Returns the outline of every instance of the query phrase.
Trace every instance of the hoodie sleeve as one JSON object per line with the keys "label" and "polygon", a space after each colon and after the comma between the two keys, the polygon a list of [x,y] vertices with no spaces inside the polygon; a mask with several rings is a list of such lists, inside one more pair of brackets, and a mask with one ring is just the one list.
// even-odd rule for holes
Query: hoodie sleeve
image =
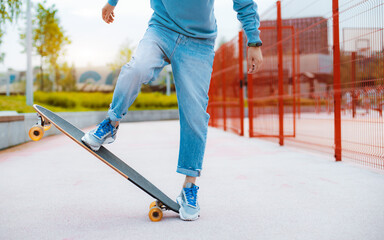
{"label": "hoodie sleeve", "polygon": [[259,36],[260,35],[260,31],[258,30],[260,26],[260,21],[259,17],[257,4],[252,0],[233,0],[233,8],[237,13],[237,17],[239,21],[240,21],[245,32],[247,37],[248,43],[260,43],[262,42]]}
{"label": "hoodie sleeve", "polygon": [[108,0],[108,3],[112,6],[116,6],[118,2],[118,0]]}

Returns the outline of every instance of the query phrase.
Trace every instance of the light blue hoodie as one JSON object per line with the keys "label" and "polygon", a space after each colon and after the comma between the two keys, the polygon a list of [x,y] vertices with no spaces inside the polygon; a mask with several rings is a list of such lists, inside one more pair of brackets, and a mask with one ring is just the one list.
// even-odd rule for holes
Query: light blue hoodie
{"label": "light blue hoodie", "polygon": [[[201,38],[213,38],[217,36],[217,29],[216,20],[214,14],[214,0],[151,0],[151,7],[154,11],[148,25],[155,24],[160,24],[170,29],[190,37]],[[244,30],[247,36],[248,43],[261,43],[259,35],[260,33],[258,29],[260,25],[259,16],[257,10],[257,4],[252,0],[233,0],[233,8],[237,13],[237,17],[242,24]],[[113,6],[116,6],[118,0],[108,0],[108,3]]]}

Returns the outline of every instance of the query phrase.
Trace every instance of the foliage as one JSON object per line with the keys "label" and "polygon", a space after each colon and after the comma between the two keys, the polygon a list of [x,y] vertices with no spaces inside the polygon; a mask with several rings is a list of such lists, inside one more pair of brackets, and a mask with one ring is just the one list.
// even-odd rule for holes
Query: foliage
{"label": "foliage", "polygon": [[12,22],[20,13],[22,2],[21,0],[6,0],[8,1],[1,0],[0,3],[0,23],[5,24],[6,22],[7,21]]}
{"label": "foliage", "polygon": [[[20,0],[9,0],[3,1],[5,0],[0,0],[0,46],[2,43],[2,36],[4,35],[5,31],[4,27],[7,22],[11,23],[17,19],[20,14],[21,10],[22,1]],[[0,52],[0,63],[4,61],[5,54]]]}
{"label": "foliage", "polygon": [[74,66],[69,66],[65,61],[62,65],[58,65],[58,68],[56,72],[57,76],[56,75],[57,83],[57,90],[62,91],[76,91],[76,83],[77,83],[75,75],[75,70]]}
{"label": "foliage", "polygon": [[351,59],[350,55],[348,55],[342,52],[340,55],[340,73],[341,79],[340,77],[341,84],[341,88],[345,88],[350,86],[347,85],[351,82],[351,68],[352,70],[351,63]]}
{"label": "foliage", "polygon": [[[41,59],[41,66],[40,70],[41,74],[40,76],[44,76],[44,63],[48,63],[50,68],[51,72],[54,72],[54,79],[57,86],[58,84],[59,68],[57,64],[57,61],[59,57],[63,52],[64,45],[70,44],[70,40],[65,34],[63,29],[57,16],[58,11],[54,5],[47,7],[43,5],[47,2],[45,1],[37,5],[37,14],[36,19],[33,20],[33,35],[32,33],[33,46]],[[40,91],[44,89],[44,79],[40,77],[41,85]]]}
{"label": "foliage", "polygon": [[356,58],[353,62],[351,54],[342,52],[340,58],[341,66],[340,64],[341,74],[341,87],[345,89],[350,89],[353,83],[352,74],[352,64],[355,64],[356,75],[356,87],[363,86],[378,86],[383,84],[383,80],[384,75],[383,68],[384,67],[382,53],[377,53],[373,54],[368,57],[363,55],[356,54]]}
{"label": "foliage", "polygon": [[[49,108],[55,111],[107,111],[112,100],[113,93],[106,93],[66,92],[43,92],[39,91],[34,93],[34,102],[41,105]],[[140,93],[136,100],[130,108],[129,111],[138,110],[172,109],[177,108],[177,99],[175,94],[168,96],[158,93]],[[34,112],[33,109],[25,104],[25,96],[12,96],[8,97],[4,96],[0,96],[0,111],[9,110],[17,111],[21,113],[24,112]]]}
{"label": "foliage", "polygon": [[177,102],[176,95],[172,94],[169,96],[164,95],[156,92],[156,93],[140,93],[133,105],[134,108],[141,109],[168,109],[177,108]]}
{"label": "foliage", "polygon": [[49,79],[49,75],[46,73],[41,73],[41,72],[36,74],[36,79],[40,79],[36,81],[35,80],[34,85],[39,89],[42,91],[44,91],[49,92],[53,90],[53,84],[51,80]]}
{"label": "foliage", "polygon": [[52,106],[54,106],[66,108],[73,108],[75,107],[77,103],[74,99],[67,96],[63,94],[59,93],[48,93],[38,92],[36,95],[35,93],[34,100],[37,102],[43,103]]}
{"label": "foliage", "polygon": [[120,69],[127,63],[131,60],[135,47],[133,46],[129,40],[126,40],[120,47],[115,59],[114,62],[108,64],[108,67],[113,71],[115,76],[118,76],[119,72],[120,74]]}
{"label": "foliage", "polygon": [[84,94],[77,96],[81,98],[81,106],[91,109],[108,109],[110,104],[112,100],[112,93],[99,93],[95,92],[97,93],[89,93],[85,95]]}
{"label": "foliage", "polygon": [[11,96],[7,96],[1,95],[0,98],[0,111],[16,111],[19,113],[34,112],[32,106],[30,106],[26,105],[26,100],[25,96],[21,95]]}
{"label": "foliage", "polygon": [[[383,72],[384,66],[384,54],[383,56],[384,50],[381,52],[377,52],[367,60],[369,60],[365,68],[359,68],[359,72],[358,75],[359,79],[362,79],[362,81],[366,80],[370,80],[373,86],[374,85],[379,86],[383,86],[384,84],[384,70]],[[369,77],[369,79],[367,79],[367,74]],[[366,73],[368,72],[369,74]]]}

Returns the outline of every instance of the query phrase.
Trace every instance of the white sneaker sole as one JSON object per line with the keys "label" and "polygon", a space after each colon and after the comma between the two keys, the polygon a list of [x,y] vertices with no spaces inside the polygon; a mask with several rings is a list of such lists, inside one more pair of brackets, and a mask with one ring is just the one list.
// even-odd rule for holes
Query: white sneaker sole
{"label": "white sneaker sole", "polygon": [[[83,143],[89,147],[94,151],[98,151],[102,145],[103,144],[96,143],[91,139],[90,138],[88,134],[85,134],[81,139]],[[115,141],[113,140],[116,140],[110,137],[105,140],[104,144],[109,144]]]}
{"label": "white sneaker sole", "polygon": [[85,134],[81,139],[83,143],[89,147],[94,151],[98,151],[101,146],[101,145],[92,144],[93,141],[89,139],[91,138],[88,137],[88,134]]}
{"label": "white sneaker sole", "polygon": [[179,213],[180,219],[182,219],[184,221],[193,221],[197,220],[200,216],[200,214],[198,213],[195,215],[189,217],[185,217],[183,214],[181,207],[181,201],[182,201],[180,197],[177,197],[176,201],[179,205],[180,206]]}
{"label": "white sneaker sole", "polygon": [[197,220],[200,216],[200,215],[195,216],[197,217],[191,218],[185,218],[180,211],[180,219],[182,219],[184,221],[193,221]]}

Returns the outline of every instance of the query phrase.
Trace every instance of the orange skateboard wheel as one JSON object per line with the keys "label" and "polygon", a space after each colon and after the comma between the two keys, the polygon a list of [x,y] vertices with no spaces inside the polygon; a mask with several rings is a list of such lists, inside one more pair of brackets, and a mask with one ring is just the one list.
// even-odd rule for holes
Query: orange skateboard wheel
{"label": "orange skateboard wheel", "polygon": [[155,206],[151,208],[148,215],[149,215],[150,220],[154,222],[157,222],[161,220],[163,216],[162,210],[159,207]]}
{"label": "orange skateboard wheel", "polygon": [[30,127],[29,133],[29,137],[34,141],[38,141],[43,137],[44,133],[44,129],[43,127],[39,125],[36,125],[31,128]]}
{"label": "orange skateboard wheel", "polygon": [[150,209],[155,206],[158,204],[156,203],[158,202],[154,201],[150,204],[149,209]]}

